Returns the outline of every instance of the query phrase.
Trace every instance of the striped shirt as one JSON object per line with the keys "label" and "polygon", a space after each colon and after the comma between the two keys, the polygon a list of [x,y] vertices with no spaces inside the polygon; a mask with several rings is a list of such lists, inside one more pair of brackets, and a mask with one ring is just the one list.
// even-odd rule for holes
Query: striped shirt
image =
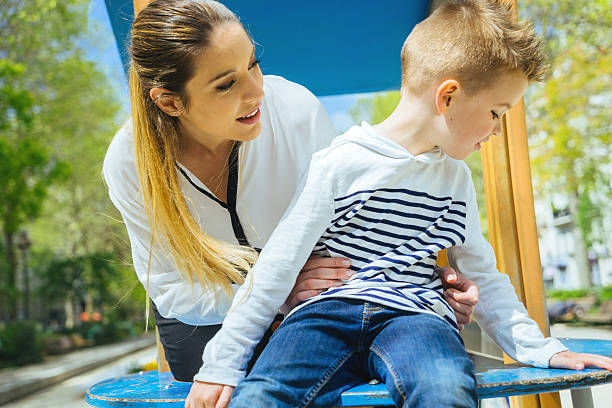
{"label": "striped shirt", "polygon": [[205,348],[202,368],[194,379],[207,382],[234,385],[242,378],[252,351],[290,292],[300,270],[313,250],[321,255],[349,257],[354,273],[342,286],[332,288],[298,306],[292,313],[305,305],[328,298],[353,298],[410,311],[435,315],[456,327],[453,311],[443,298],[440,280],[434,269],[437,252],[447,248],[450,265],[477,283],[480,288],[480,300],[474,314],[484,331],[512,357],[523,363],[546,367],[552,355],[567,348],[555,339],[545,338],[518,299],[507,276],[497,272],[494,253],[481,232],[475,192],[469,169],[462,161],[452,159],[438,149],[415,156],[397,144],[378,135],[366,122],[361,127],[354,127],[334,141],[330,147],[315,154],[291,204],[264,248],[245,283],[236,294],[232,307],[221,329]]}

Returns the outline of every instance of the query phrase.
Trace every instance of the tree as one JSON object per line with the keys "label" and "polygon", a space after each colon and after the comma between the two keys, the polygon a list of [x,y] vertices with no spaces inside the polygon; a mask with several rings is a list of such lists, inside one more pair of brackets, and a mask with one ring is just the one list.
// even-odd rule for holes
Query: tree
{"label": "tree", "polygon": [[587,251],[596,241],[608,246],[608,238],[602,230],[597,228],[612,209],[609,205],[612,194],[610,178],[612,131],[609,116],[612,94],[610,87],[612,80],[612,58],[609,42],[612,37],[612,7],[607,0],[578,0],[570,2],[561,2],[549,0],[526,0],[521,4],[520,13],[532,20],[545,39],[551,62],[551,71],[546,83],[533,85],[528,93],[528,103],[527,118],[536,196],[550,200],[555,194],[567,197],[569,211],[574,220],[574,239],[576,247],[573,255],[579,266],[581,286],[587,287],[592,285]]}
{"label": "tree", "polygon": [[1,288],[5,290],[6,308],[9,319],[15,319],[17,308],[17,292],[16,287],[17,265],[15,237],[22,225],[38,216],[49,187],[65,170],[63,163],[51,160],[46,150],[31,134],[33,98],[30,93],[15,85],[16,78],[24,73],[25,67],[3,59],[0,63],[0,172],[2,179],[0,186],[0,221],[2,225],[7,268],[4,279],[5,283]]}
{"label": "tree", "polygon": [[[31,97],[31,121],[28,132],[38,145],[45,147],[46,160],[52,163],[70,163],[69,171],[62,180],[58,180],[45,191],[47,198],[38,209],[40,216],[28,226],[34,244],[32,248],[34,262],[48,258],[37,254],[52,253],[55,260],[74,260],[85,263],[97,254],[113,252],[116,259],[127,259],[129,252],[124,226],[117,222],[109,222],[109,218],[119,218],[107,196],[101,173],[105,151],[118,126],[119,110],[115,88],[107,79],[100,64],[87,60],[86,50],[111,39],[94,35],[86,30],[89,0],[68,0],[64,1],[46,0],[7,0],[0,3],[0,36],[3,40],[0,46],[0,55],[28,68],[14,78],[15,85],[27,91]],[[44,265],[33,265],[33,270],[41,272],[40,278],[46,278]],[[75,299],[67,299],[66,310],[76,303]],[[95,297],[84,294],[86,300]]]}

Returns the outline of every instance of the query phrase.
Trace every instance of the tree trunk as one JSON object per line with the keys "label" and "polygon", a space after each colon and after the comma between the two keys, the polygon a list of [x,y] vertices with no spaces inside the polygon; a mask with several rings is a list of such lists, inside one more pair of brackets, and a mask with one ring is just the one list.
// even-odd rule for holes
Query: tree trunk
{"label": "tree trunk", "polygon": [[15,320],[17,316],[18,305],[16,281],[18,264],[16,255],[14,238],[15,234],[5,230],[4,232],[5,238],[7,262],[8,266],[7,287],[8,318],[11,321]]}
{"label": "tree trunk", "polygon": [[65,327],[69,329],[70,329],[74,328],[75,324],[75,320],[73,304],[71,295],[68,295],[64,302],[64,309],[66,318],[65,321]]}
{"label": "tree trunk", "polygon": [[573,230],[574,248],[573,257],[576,263],[577,267],[579,286],[581,288],[588,288],[592,286],[591,270],[588,256],[588,252],[582,231],[579,226],[577,221],[578,217],[579,198],[577,190],[569,193],[569,209],[574,222]]}

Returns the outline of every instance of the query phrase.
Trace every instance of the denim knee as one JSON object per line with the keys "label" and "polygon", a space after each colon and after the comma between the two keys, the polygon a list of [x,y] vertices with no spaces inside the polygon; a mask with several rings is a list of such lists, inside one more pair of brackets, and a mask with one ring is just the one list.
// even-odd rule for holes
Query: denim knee
{"label": "denim knee", "polygon": [[432,362],[432,368],[422,375],[417,376],[413,385],[414,386],[403,406],[407,407],[477,407],[476,387],[476,383],[471,362],[464,362],[460,361],[450,362],[446,360]]}

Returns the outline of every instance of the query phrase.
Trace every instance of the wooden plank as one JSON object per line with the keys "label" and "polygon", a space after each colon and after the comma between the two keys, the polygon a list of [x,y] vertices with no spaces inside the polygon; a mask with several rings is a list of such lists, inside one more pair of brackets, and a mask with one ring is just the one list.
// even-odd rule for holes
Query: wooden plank
{"label": "wooden plank", "polygon": [[[470,356],[474,363],[478,398],[482,399],[521,394],[529,394],[566,389],[574,389],[612,382],[612,371],[594,369],[582,370],[540,369],[519,364],[505,365],[501,359],[493,358],[473,352]],[[103,381],[91,387],[86,393],[87,404],[98,407],[139,407],[183,407],[192,383],[180,382],[173,379],[171,373],[145,372]],[[369,385],[364,384],[346,391],[342,396],[342,407],[372,406],[392,406],[393,404],[384,384]],[[559,339],[568,347],[577,351],[612,356],[612,340]],[[540,402],[552,402],[541,398]],[[527,400],[521,397],[520,404]],[[540,394],[550,396],[555,394]]]}

